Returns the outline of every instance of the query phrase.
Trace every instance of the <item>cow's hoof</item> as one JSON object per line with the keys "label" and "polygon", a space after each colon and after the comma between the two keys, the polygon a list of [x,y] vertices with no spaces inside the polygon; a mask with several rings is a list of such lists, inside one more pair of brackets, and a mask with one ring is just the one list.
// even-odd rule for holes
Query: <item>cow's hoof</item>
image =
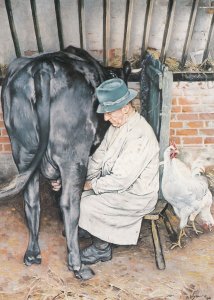
{"label": "cow's hoof", "polygon": [[32,253],[26,252],[25,256],[24,257],[24,264],[27,266],[31,266],[33,264],[41,264],[41,256],[40,254],[34,255]]}
{"label": "cow's hoof", "polygon": [[89,280],[90,279],[95,275],[94,271],[91,268],[87,267],[83,267],[83,265],[80,271],[75,271],[74,269],[74,274],[77,279],[85,280]]}

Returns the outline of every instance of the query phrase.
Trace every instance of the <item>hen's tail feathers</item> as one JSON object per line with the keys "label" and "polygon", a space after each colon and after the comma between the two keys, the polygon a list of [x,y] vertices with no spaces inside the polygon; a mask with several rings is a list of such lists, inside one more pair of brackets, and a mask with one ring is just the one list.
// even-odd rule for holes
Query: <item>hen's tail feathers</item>
{"label": "hen's tail feathers", "polygon": [[194,161],[191,167],[191,172],[193,176],[195,176],[205,174],[205,167],[203,163],[203,161],[197,160],[195,161]]}

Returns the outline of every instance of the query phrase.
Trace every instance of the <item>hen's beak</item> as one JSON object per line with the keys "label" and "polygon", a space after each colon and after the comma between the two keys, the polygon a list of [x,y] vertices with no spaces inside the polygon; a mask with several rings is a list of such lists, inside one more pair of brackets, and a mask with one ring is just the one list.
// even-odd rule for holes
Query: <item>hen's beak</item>
{"label": "hen's beak", "polygon": [[170,156],[171,160],[173,158],[177,158],[176,157],[179,153],[178,149],[176,147],[175,149],[171,151]]}

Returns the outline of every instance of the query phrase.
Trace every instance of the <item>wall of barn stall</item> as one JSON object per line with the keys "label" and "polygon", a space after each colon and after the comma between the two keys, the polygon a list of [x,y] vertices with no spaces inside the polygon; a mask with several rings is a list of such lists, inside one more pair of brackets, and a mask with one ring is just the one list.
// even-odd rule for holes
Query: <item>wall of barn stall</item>
{"label": "wall of barn stall", "polygon": [[[102,60],[103,46],[103,0],[84,0],[84,8],[85,26],[83,23],[84,47],[97,58]],[[38,52],[32,15],[31,4],[31,0],[10,0],[16,32],[19,43],[20,51],[22,55],[29,55]],[[35,0],[37,12],[38,22],[40,30],[41,40],[44,51],[53,51],[59,49],[59,42],[55,8],[55,0]],[[173,57],[180,59],[182,54],[184,42],[186,35],[192,4],[192,0],[177,0],[174,13],[171,37],[167,52],[167,56]],[[124,30],[126,7],[127,0],[110,0],[110,34],[109,47],[111,59],[120,56],[123,46]],[[80,46],[80,42],[78,12],[78,0],[60,0],[60,11],[62,19],[63,41],[65,47],[71,44],[75,46]],[[211,4],[209,0],[204,1],[200,0],[190,46],[189,53],[194,53],[198,62],[201,62],[203,53],[208,36],[208,29],[210,26],[212,15],[207,13],[203,7]],[[132,15],[130,33],[130,39],[127,56],[129,58],[136,54],[140,54],[142,45],[145,16],[147,0],[134,0],[129,3],[133,3]],[[151,18],[151,25],[148,42],[148,46],[157,50],[161,50],[169,0],[154,0]],[[0,65],[8,64],[16,56],[9,26],[7,13],[4,0],[0,0]],[[214,56],[214,37],[212,37],[210,49],[210,53]]]}
{"label": "wall of barn stall", "polygon": [[[105,42],[107,49],[107,65],[121,66],[122,58],[125,49],[125,58],[132,60],[141,54],[142,45],[155,49],[159,52],[165,47],[167,57],[173,57],[179,61],[183,58],[184,46],[189,28],[191,11],[195,2],[198,6],[192,30],[191,39],[188,45],[186,61],[193,60],[197,63],[202,63],[205,48],[209,39],[209,57],[214,57],[214,36],[212,28],[213,15],[208,13],[204,7],[210,5],[210,1],[196,0],[181,0],[177,1],[161,0],[148,1],[144,0],[127,1],[123,0],[87,0],[83,1],[73,0],[0,0],[0,65],[3,74],[4,67],[16,57],[18,47],[21,55],[30,56],[38,53],[38,42],[36,38],[34,24],[32,16],[32,3],[36,4],[38,22],[40,33],[40,48],[44,51],[58,51],[62,45],[65,47],[71,44],[77,47],[82,46],[100,61],[104,61],[103,22],[103,2],[108,3],[109,13],[108,28],[109,32]],[[189,161],[205,152],[206,159],[214,149],[213,130],[214,111],[213,107],[214,81],[203,82],[173,82],[172,118],[171,123],[171,135],[186,152],[184,156]],[[13,174],[15,169],[11,154],[10,142],[4,127],[2,113],[0,109],[0,182]],[[172,22],[170,38],[168,44],[163,42],[166,30],[167,14],[170,2],[176,4],[171,16]],[[5,3],[10,3],[12,11],[15,30],[18,43],[15,49],[8,20],[8,13]],[[131,20],[129,27],[130,32],[126,36],[126,45],[124,45],[124,32],[127,3],[133,5],[130,10]],[[60,5],[62,36],[60,40],[56,14],[56,4]],[[78,5],[84,3],[82,18],[82,31],[80,36],[79,15]],[[146,18],[146,10],[149,4],[153,3],[150,17]],[[145,19],[147,28],[148,38],[143,42],[145,31]],[[128,83],[138,88],[137,84]],[[188,119],[180,120],[182,116]],[[204,120],[200,120],[203,113]],[[193,117],[197,119],[188,120]]]}

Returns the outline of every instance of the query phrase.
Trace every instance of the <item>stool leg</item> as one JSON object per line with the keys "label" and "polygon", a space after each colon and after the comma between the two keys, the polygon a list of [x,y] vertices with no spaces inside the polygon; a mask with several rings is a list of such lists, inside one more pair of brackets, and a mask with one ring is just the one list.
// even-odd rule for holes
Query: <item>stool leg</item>
{"label": "stool leg", "polygon": [[176,232],[171,224],[166,212],[165,210],[161,215],[162,217],[167,231],[171,242],[177,242],[178,238],[178,236]]}
{"label": "stool leg", "polygon": [[162,248],[159,235],[158,228],[155,220],[151,220],[151,226],[153,242],[154,246],[155,256],[157,268],[161,270],[165,269],[165,261],[164,256],[162,250]]}

